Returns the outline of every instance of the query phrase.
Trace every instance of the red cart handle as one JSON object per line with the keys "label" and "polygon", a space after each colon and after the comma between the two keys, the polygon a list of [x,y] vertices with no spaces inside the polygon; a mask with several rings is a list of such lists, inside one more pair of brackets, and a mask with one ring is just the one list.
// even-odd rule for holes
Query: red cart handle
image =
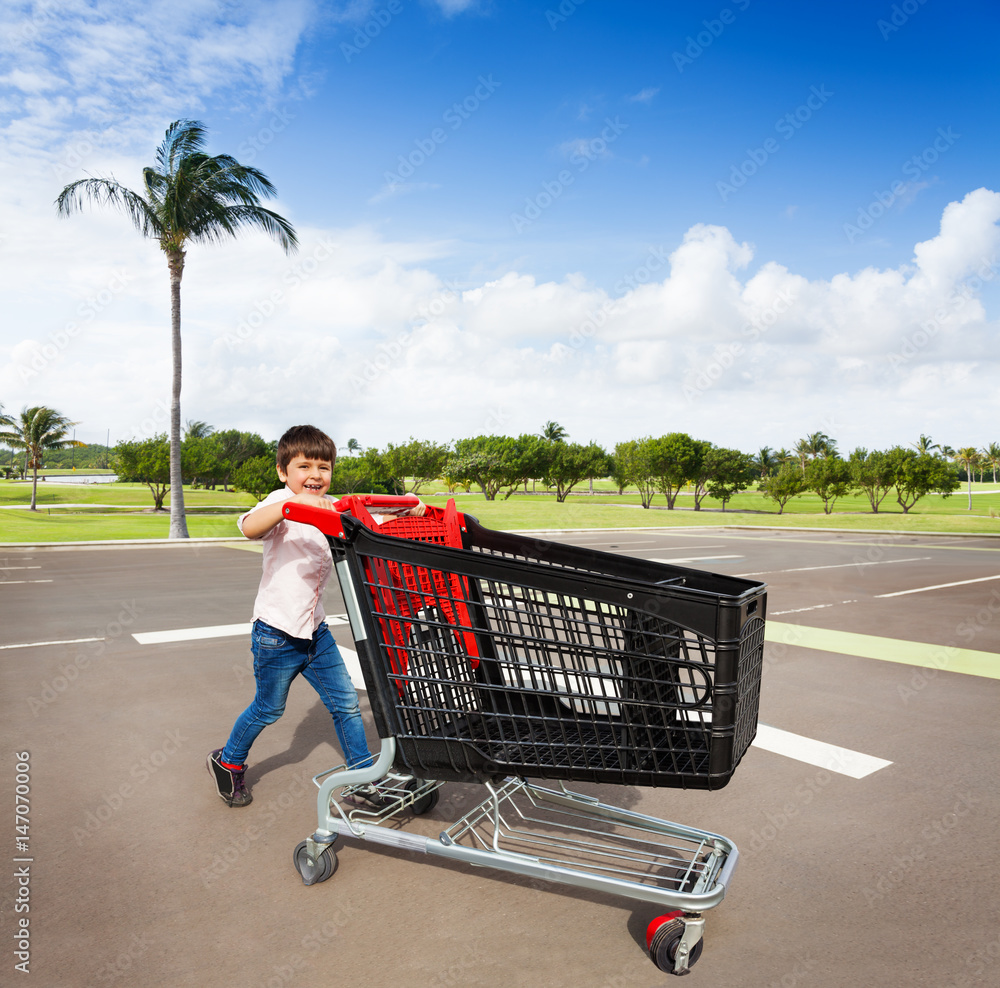
{"label": "red cart handle", "polygon": [[415,494],[408,494],[400,496],[380,494],[363,493],[345,496],[335,502],[336,510],[341,511],[349,510],[355,504],[360,504],[371,510],[381,514],[404,514],[421,503],[419,497]]}
{"label": "red cart handle", "polygon": [[313,525],[324,534],[339,538],[344,538],[344,531],[341,519],[342,513],[335,508],[336,502],[330,502],[330,508],[322,508],[295,502],[289,502],[283,505],[282,512],[284,519]]}
{"label": "red cart handle", "polygon": [[415,494],[399,496],[376,494],[356,494],[331,502],[329,508],[323,508],[291,501],[284,505],[282,511],[284,518],[294,521],[311,524],[324,534],[339,538],[345,537],[340,514],[350,511],[354,504],[360,504],[378,514],[404,514],[421,503]]}

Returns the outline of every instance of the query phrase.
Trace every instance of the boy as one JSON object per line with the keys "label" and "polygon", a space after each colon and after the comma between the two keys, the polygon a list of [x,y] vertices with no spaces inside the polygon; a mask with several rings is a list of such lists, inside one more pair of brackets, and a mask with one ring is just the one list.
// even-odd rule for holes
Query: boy
{"label": "boy", "polygon": [[[330,438],[314,426],[302,425],[287,430],[278,443],[276,469],[286,488],[274,491],[236,522],[244,536],[263,541],[263,573],[254,606],[251,642],[257,691],[253,702],[240,714],[224,747],[210,752],[206,761],[222,800],[230,807],[247,806],[253,799],[243,780],[250,747],[263,728],[283,715],[291,682],[300,672],[317,691],[332,716],[340,746],[348,766],[369,766],[373,760],[367,747],[358,698],[338,648],[326,624],[321,597],[333,566],[327,537],[312,525],[283,519],[283,503],[291,500],[332,510],[335,499],[327,496],[337,449]],[[375,784],[356,789],[354,794],[379,807],[384,802]],[[421,504],[410,513],[423,514],[426,508]]]}

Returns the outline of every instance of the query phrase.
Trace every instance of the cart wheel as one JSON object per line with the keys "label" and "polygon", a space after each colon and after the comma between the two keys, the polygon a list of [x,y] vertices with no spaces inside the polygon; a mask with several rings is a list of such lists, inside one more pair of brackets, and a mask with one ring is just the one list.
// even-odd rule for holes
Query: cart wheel
{"label": "cart wheel", "polygon": [[336,853],[331,845],[324,847],[319,856],[315,867],[309,864],[305,851],[307,841],[302,841],[296,847],[293,853],[293,864],[307,886],[325,881],[332,876],[337,867],[338,859]]}
{"label": "cart wheel", "polygon": [[[647,930],[647,945],[651,959],[660,970],[670,974],[676,973],[674,969],[677,949],[683,936],[685,926],[681,911],[654,918]],[[688,970],[679,973],[686,975],[700,957],[704,946],[703,938],[693,948],[688,959]]]}
{"label": "cart wheel", "polygon": [[[426,813],[433,809],[437,804],[439,799],[439,789],[435,788],[418,799],[413,802],[411,809],[414,815],[421,815]],[[406,783],[405,787],[409,792],[414,792],[424,785],[426,781],[413,778]]]}

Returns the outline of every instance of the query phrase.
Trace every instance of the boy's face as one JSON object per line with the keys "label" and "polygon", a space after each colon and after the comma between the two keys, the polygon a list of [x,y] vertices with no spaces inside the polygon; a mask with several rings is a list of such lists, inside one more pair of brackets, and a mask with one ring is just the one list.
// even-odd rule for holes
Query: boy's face
{"label": "boy's face", "polygon": [[286,471],[278,466],[277,471],[280,478],[294,494],[308,493],[320,496],[326,494],[330,487],[332,475],[332,464],[328,460],[308,458],[297,453],[291,458]]}

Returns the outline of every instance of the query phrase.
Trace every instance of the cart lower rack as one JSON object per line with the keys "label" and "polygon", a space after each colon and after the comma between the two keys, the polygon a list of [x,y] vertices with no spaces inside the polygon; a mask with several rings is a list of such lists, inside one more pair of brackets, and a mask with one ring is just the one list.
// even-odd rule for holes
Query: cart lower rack
{"label": "cart lower rack", "polygon": [[[569,782],[712,789],[726,785],[755,734],[760,685],[766,594],[763,584],[487,530],[454,509],[429,508],[426,516],[377,522],[366,509],[390,510],[412,499],[345,498],[334,512],[287,504],[286,518],[316,524],[329,538],[381,744],[375,764],[364,768],[341,767],[316,775],[318,830],[295,849],[294,862],[307,886],[330,878],[336,865],[335,841],[340,837],[370,841],[549,881],[618,894],[672,910],[651,923],[646,944],[658,968],[684,975],[701,954],[705,911],[721,903],[738,860],[737,847],[726,837],[616,807],[565,786]],[[432,839],[384,825],[399,814],[430,812],[445,781],[478,782],[486,794],[480,805]],[[377,780],[386,804],[377,809],[344,806],[338,798]]]}

